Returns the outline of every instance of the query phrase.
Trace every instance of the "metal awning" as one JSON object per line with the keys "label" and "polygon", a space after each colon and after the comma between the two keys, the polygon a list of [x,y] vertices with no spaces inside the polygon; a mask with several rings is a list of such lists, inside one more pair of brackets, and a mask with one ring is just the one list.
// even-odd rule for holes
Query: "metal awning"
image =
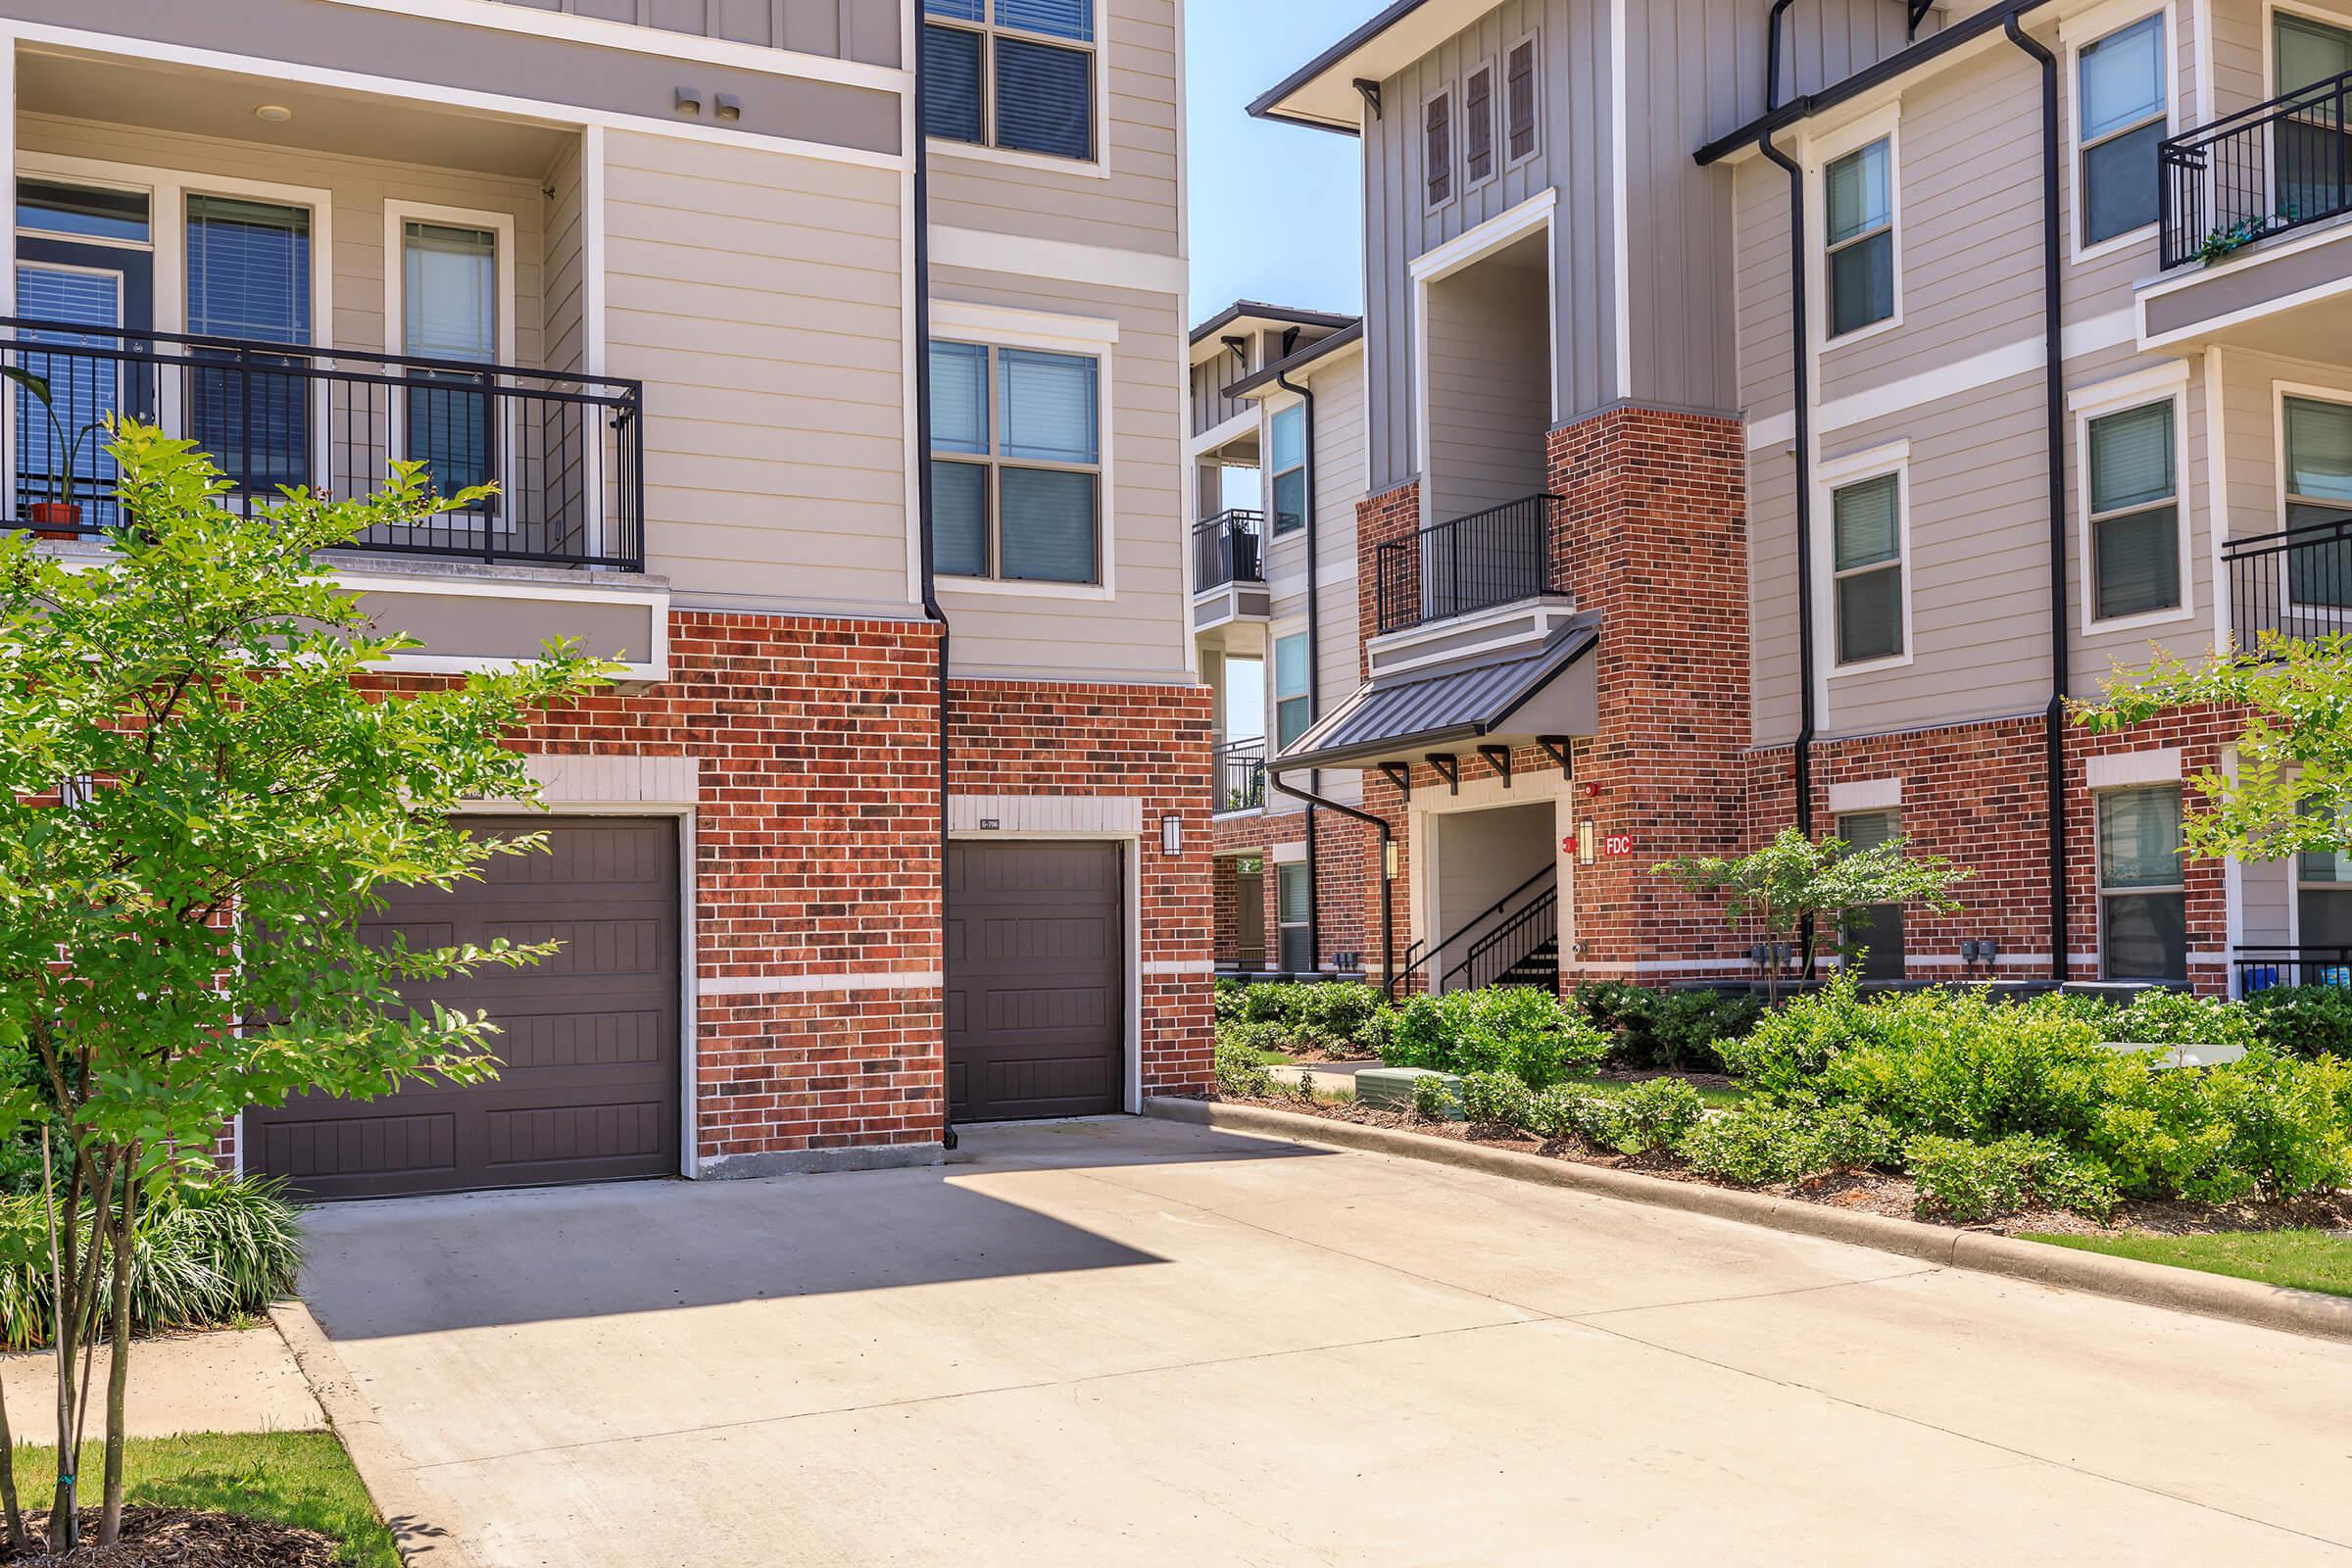
{"label": "metal awning", "polygon": [[1598,642],[1599,614],[1586,612],[1558,627],[1542,644],[1389,674],[1367,683],[1277,756],[1268,765],[1277,773],[1316,766],[1375,767],[1385,762],[1420,762],[1429,753],[1472,746],[1532,745],[1546,737],[1592,735],[1598,725],[1594,662],[1587,657]]}

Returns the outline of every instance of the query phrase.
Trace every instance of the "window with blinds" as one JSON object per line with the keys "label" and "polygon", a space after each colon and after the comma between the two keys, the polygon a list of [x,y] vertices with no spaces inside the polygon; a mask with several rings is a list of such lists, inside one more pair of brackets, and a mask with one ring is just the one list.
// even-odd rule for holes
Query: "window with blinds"
{"label": "window with blinds", "polygon": [[1505,60],[1505,157],[1513,166],[1534,157],[1538,149],[1538,38],[1533,34],[1512,46]]}
{"label": "window with blinds", "polygon": [[937,571],[945,575],[1075,584],[1099,582],[1101,475],[1099,362],[1093,358],[965,343],[931,343],[933,509]]}
{"label": "window with blinds", "polygon": [[[496,360],[498,335],[497,232],[410,219],[403,225],[403,340],[405,353],[416,358],[489,364]],[[423,463],[429,483],[444,497],[496,479],[493,401],[476,376],[420,369],[412,373],[404,401],[406,457]]]}
{"label": "window with blinds", "polygon": [[1280,961],[1282,969],[1293,972],[1309,972],[1316,966],[1311,938],[1309,885],[1306,864],[1294,862],[1277,865],[1276,872]]}
{"label": "window with blinds", "polygon": [[[1843,911],[1840,921],[1840,944],[1845,959],[1863,979],[1903,979],[1906,972],[1902,906],[1891,902]],[[1849,852],[1869,851],[1899,837],[1898,813],[1890,809],[1843,814],[1837,818],[1837,835],[1847,844]]]}
{"label": "window with blinds", "polygon": [[[186,329],[190,334],[270,344],[308,345],[312,336],[312,215],[307,208],[195,193],[186,199]],[[234,368],[212,368],[205,362],[230,360],[228,351],[198,348],[190,353],[198,368],[188,375],[190,433],[240,492],[272,495],[278,488],[308,483],[311,381],[301,374],[271,368],[296,362],[247,359]]]}
{"label": "window with blinds", "polygon": [[[2341,209],[2345,171],[2352,168],[2352,128],[2341,123],[2339,100],[2319,94],[2308,108],[2286,116],[2273,125],[2274,197],[2277,213],[2302,218]],[[2284,96],[2352,72],[2352,29],[2274,9],[2272,33],[2274,91]]]}
{"label": "window with blinds", "polygon": [[1837,662],[1842,666],[1899,657],[1905,651],[1903,564],[1901,555],[1900,485],[1898,475],[1886,474],[1836,489],[1832,497],[1833,562]]}
{"label": "window with blinds", "polygon": [[2352,405],[2288,395],[2281,400],[2284,525],[2289,530],[2307,530],[2286,553],[2290,601],[2303,606],[2352,608],[2352,527],[2330,526],[2352,523]]}
{"label": "window with blinds", "polygon": [[1271,421],[1270,458],[1274,534],[1278,536],[1304,528],[1305,519],[1306,459],[1304,440],[1304,406],[1295,404],[1276,413]]}
{"label": "window with blinds", "polygon": [[1488,63],[1471,72],[1464,83],[1464,112],[1465,171],[1468,184],[1474,187],[1493,178],[1495,172],[1494,67]]}
{"label": "window with blinds", "polygon": [[2171,399],[2093,419],[2086,425],[2094,617],[2108,619],[2177,609],[2181,605],[2179,514],[2176,496],[2175,407]]}
{"label": "window with blinds", "polygon": [[1830,163],[1825,172],[1829,335],[1834,338],[1891,318],[1894,313],[1894,233],[1892,204],[1892,155],[1890,138],[1882,138]]}
{"label": "window with blinds", "polygon": [[1094,0],[924,0],[922,115],[926,136],[1082,161],[1098,155],[1094,104],[1099,60]]}
{"label": "window with blinds", "polygon": [[2106,792],[2097,796],[2098,868],[2101,910],[2102,972],[2110,980],[2186,980],[2185,900],[2181,864],[2181,792],[2178,784]]}
{"label": "window with blinds", "polygon": [[[2302,851],[2296,858],[2295,879],[2298,944],[2302,946],[2352,949],[2352,854],[2342,850]],[[2304,812],[2308,817],[2324,814],[2311,803],[2306,803]]]}
{"label": "window with blinds", "polygon": [[1277,750],[1288,748],[1310,727],[1312,719],[1311,683],[1307,637],[1303,633],[1278,638],[1275,643],[1275,679]]}
{"label": "window with blinds", "polygon": [[1451,91],[1447,89],[1429,99],[1424,107],[1424,173],[1426,206],[1433,211],[1450,201],[1454,191]]}
{"label": "window with blinds", "polygon": [[2156,223],[2159,214],[2158,147],[2167,132],[2167,108],[2164,20],[2160,12],[2103,37],[2082,49],[2077,61],[2082,241],[2087,246]]}

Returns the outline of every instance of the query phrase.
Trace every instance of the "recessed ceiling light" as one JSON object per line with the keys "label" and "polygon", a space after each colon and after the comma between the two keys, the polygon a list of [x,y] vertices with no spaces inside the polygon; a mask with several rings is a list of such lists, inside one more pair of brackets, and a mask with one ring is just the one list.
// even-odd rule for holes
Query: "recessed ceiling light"
{"label": "recessed ceiling light", "polygon": [[292,111],[285,106],[274,104],[263,104],[255,110],[256,117],[263,121],[272,122],[282,122],[292,119]]}

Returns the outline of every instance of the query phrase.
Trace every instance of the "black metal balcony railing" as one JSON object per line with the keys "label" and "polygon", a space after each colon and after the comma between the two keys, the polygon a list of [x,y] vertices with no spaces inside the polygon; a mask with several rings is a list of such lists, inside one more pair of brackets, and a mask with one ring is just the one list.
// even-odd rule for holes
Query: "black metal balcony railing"
{"label": "black metal balcony railing", "polygon": [[2266,631],[2300,640],[2352,631],[2352,514],[2342,518],[2304,525],[2277,534],[2226,542],[2223,554],[2230,586],[2232,629],[2237,648],[2252,652]]}
{"label": "black metal balcony railing", "polygon": [[1266,775],[1266,743],[1262,737],[1233,741],[1215,749],[1212,771],[1212,812],[1235,812],[1259,808],[1265,805]]}
{"label": "black metal balcony railing", "polygon": [[1557,591],[1563,583],[1566,541],[1564,499],[1541,493],[1421,530],[1411,538],[1380,544],[1376,552],[1377,629],[1383,634]]}
{"label": "black metal balcony railing", "polygon": [[2168,270],[2195,261],[2214,261],[2250,242],[2352,211],[2352,72],[2296,89],[2163,141],[2159,146],[2161,265]]}
{"label": "black metal balcony railing", "polygon": [[[372,530],[351,549],[502,562],[643,568],[642,385],[631,381],[492,365],[0,318],[0,362],[43,379],[65,435],[63,444],[34,396],[14,385],[3,437],[9,523],[95,536],[120,521],[116,469],[100,431],[79,435],[109,413],[136,416],[197,443],[223,469],[235,505],[275,501],[281,487],[301,486],[338,498],[378,493],[388,484],[393,460],[422,462],[427,482],[441,494],[495,483],[496,495],[413,524]],[[55,504],[69,499],[68,474],[74,514],[61,516]]]}
{"label": "black metal balcony railing", "polygon": [[2352,947],[2275,947],[2241,946],[2234,949],[2230,959],[2236,972],[2238,996],[2243,997],[2279,986],[2320,985],[2352,989]]}
{"label": "black metal balcony railing", "polygon": [[1258,583],[1264,581],[1260,546],[1264,515],[1256,511],[1235,509],[1196,523],[1194,533],[1196,556],[1196,591],[1217,588],[1233,583]]}

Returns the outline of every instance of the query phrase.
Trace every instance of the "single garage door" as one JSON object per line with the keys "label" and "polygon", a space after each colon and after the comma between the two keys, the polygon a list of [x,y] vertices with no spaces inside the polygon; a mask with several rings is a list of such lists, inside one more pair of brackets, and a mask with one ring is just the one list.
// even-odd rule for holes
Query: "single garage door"
{"label": "single garage door", "polygon": [[947,898],[946,1014],[950,1114],[956,1122],[1105,1112],[1123,1109],[1125,1017],[1121,855],[1115,843],[957,842],[950,847]]}
{"label": "single garage door", "polygon": [[545,830],[551,854],[496,857],[483,868],[486,880],[450,892],[402,888],[367,931],[385,938],[399,930],[416,947],[466,943],[561,941],[562,950],[533,967],[495,968],[421,989],[411,1001],[486,1010],[503,1032],[490,1048],[503,1063],[496,1081],[467,1089],[428,1081],[368,1102],[315,1096],[245,1114],[247,1165],[287,1179],[300,1195],[317,1199],[355,1198],[675,1174],[679,1167],[680,965],[677,826],[667,819],[484,819],[485,832]]}

